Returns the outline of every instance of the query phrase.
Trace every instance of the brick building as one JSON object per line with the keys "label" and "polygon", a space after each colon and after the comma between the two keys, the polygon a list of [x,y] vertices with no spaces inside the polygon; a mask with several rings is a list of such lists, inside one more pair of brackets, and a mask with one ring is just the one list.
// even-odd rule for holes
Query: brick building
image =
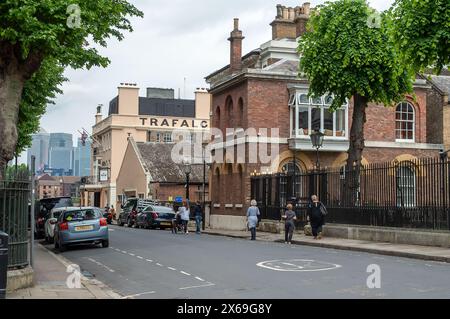
{"label": "brick building", "polygon": [[[308,97],[308,80],[298,74],[299,57],[297,52],[298,40],[304,33],[311,9],[309,3],[305,3],[300,7],[290,8],[278,5],[276,18],[272,23],[272,39],[242,57],[243,32],[239,28],[239,20],[235,19],[234,28],[230,36],[230,64],[206,77],[212,96],[212,112],[211,125],[224,131],[228,128],[279,129],[279,137],[241,138],[234,134],[228,142],[217,141],[213,143],[213,155],[223,151],[224,161],[214,161],[211,171],[211,195],[212,205],[211,226],[238,229],[245,229],[245,212],[251,199],[250,176],[254,173],[293,171],[295,166],[298,171],[305,171],[314,168],[317,156],[311,144],[310,133],[319,130],[325,134],[324,146],[320,151],[321,167],[341,167],[346,163],[352,115],[352,100],[334,113],[327,111],[333,97],[327,96],[315,100]],[[415,158],[437,156],[445,145],[449,146],[450,138],[445,127],[444,112],[448,115],[448,94],[442,88],[442,82],[438,85],[426,77],[418,77],[414,85],[415,98],[409,95],[401,104],[389,108],[371,103],[367,111],[367,122],[365,127],[366,147],[363,156],[363,164],[387,161],[407,161]],[[259,163],[249,163],[249,155],[255,144],[264,141],[278,146],[279,154],[270,165]],[[245,161],[238,162],[235,154],[238,147],[245,149]]]}
{"label": "brick building", "polygon": [[80,197],[80,190],[81,178],[72,176],[52,176],[45,174],[37,178],[37,191],[39,199],[45,198],[60,197],[69,197],[76,198]]}

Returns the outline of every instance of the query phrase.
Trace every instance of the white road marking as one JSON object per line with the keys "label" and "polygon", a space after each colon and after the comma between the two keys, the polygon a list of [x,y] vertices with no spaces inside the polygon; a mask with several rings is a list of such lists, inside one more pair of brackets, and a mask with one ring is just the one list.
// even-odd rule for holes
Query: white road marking
{"label": "white road marking", "polygon": [[155,294],[155,291],[149,291],[151,292],[146,292],[132,295],[128,296],[122,297],[122,299],[129,299],[145,295],[151,294]]}
{"label": "white road marking", "polygon": [[153,263],[153,260],[147,259],[146,260],[146,261],[151,263],[152,261]]}
{"label": "white road marking", "polygon": [[137,258],[142,260],[145,259],[141,256],[137,256]]}
{"label": "white road marking", "polygon": [[179,290],[185,290],[199,288],[203,288],[208,287],[216,285],[212,283],[207,283],[206,285],[194,286],[179,288]]}
{"label": "white road marking", "polygon": [[[278,260],[266,261],[258,263],[257,266],[263,268],[283,272],[315,272],[331,270],[342,268],[342,266],[336,264],[330,263],[311,260],[304,260],[297,259],[293,260],[288,260],[284,261],[282,260]],[[307,269],[308,266],[315,267],[310,265],[313,263],[316,263],[323,266],[318,268]],[[276,263],[290,267],[296,267],[293,269],[284,269],[276,264]],[[295,262],[303,263],[303,265],[297,265],[292,263]]]}
{"label": "white road marking", "polygon": [[185,275],[190,276],[192,275],[188,273],[183,271],[181,271],[179,272]]}
{"label": "white road marking", "polygon": [[156,263],[157,266],[163,267],[163,265],[159,263]]}
{"label": "white road marking", "polygon": [[91,258],[86,258],[90,261],[96,264],[100,267],[104,268],[110,272],[112,273],[116,273],[114,272],[116,271],[107,266]]}
{"label": "white road marking", "polygon": [[127,252],[125,251],[121,251],[122,253],[127,254]]}
{"label": "white road marking", "polygon": [[199,277],[194,277],[198,280],[204,282],[205,280]]}
{"label": "white road marking", "polygon": [[176,269],[172,267],[169,267],[167,268],[173,271],[176,271]]}
{"label": "white road marking", "polygon": [[131,253],[128,253],[129,255],[135,257],[135,254]]}

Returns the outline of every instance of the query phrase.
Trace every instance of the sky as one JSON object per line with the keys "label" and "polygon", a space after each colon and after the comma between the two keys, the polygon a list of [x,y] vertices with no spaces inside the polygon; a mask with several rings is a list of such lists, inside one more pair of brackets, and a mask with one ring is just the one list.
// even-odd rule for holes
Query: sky
{"label": "sky", "polygon": [[[103,113],[106,114],[109,103],[117,94],[117,86],[121,83],[137,83],[141,90],[140,95],[145,97],[145,87],[175,88],[176,93],[180,89],[182,98],[193,98],[195,89],[199,87],[207,87],[204,77],[229,63],[229,44],[227,40],[233,27],[233,18],[240,18],[240,29],[244,32],[243,53],[245,54],[271,39],[271,28],[269,24],[275,19],[277,3],[289,6],[296,6],[308,1],[280,0],[129,0],[144,13],[144,18],[136,18],[131,20],[135,32],[125,34],[125,39],[120,42],[114,39],[109,40],[107,48],[100,48],[100,53],[111,59],[111,63],[106,69],[94,68],[90,70],[78,70],[66,69],[65,76],[70,80],[61,86],[64,93],[56,97],[54,105],[49,105],[46,113],[41,120],[41,127],[51,133],[61,132],[74,134],[74,141],[79,137],[78,131],[84,128],[90,132],[94,122],[97,104],[104,104]],[[369,0],[370,5],[379,11],[388,9],[395,0]],[[312,7],[326,1],[320,0],[309,0]],[[26,152],[20,157],[20,162],[26,162]]]}

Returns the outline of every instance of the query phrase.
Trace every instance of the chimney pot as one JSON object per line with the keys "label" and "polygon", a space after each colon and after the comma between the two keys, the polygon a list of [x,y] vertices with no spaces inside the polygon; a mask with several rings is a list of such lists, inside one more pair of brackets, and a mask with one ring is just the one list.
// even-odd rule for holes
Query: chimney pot
{"label": "chimney pot", "polygon": [[239,29],[239,18],[234,18],[234,31],[238,31]]}

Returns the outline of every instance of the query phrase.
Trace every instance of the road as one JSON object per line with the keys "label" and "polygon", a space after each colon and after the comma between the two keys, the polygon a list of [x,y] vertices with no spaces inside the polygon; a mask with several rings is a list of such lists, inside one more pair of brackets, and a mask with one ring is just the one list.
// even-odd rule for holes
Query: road
{"label": "road", "polygon": [[[288,246],[283,244],[235,239],[205,235],[185,234],[174,235],[169,231],[133,229],[110,226],[110,248],[102,248],[85,246],[71,248],[62,255],[72,262],[79,265],[83,271],[108,285],[126,298],[177,299],[275,299],[332,298],[342,299],[365,298],[428,298],[433,299],[450,298],[450,264],[407,259],[363,253],[302,246]],[[381,289],[368,289],[367,278],[371,275],[367,271],[368,265],[379,265],[381,272]],[[54,246],[46,246],[52,250]]]}

